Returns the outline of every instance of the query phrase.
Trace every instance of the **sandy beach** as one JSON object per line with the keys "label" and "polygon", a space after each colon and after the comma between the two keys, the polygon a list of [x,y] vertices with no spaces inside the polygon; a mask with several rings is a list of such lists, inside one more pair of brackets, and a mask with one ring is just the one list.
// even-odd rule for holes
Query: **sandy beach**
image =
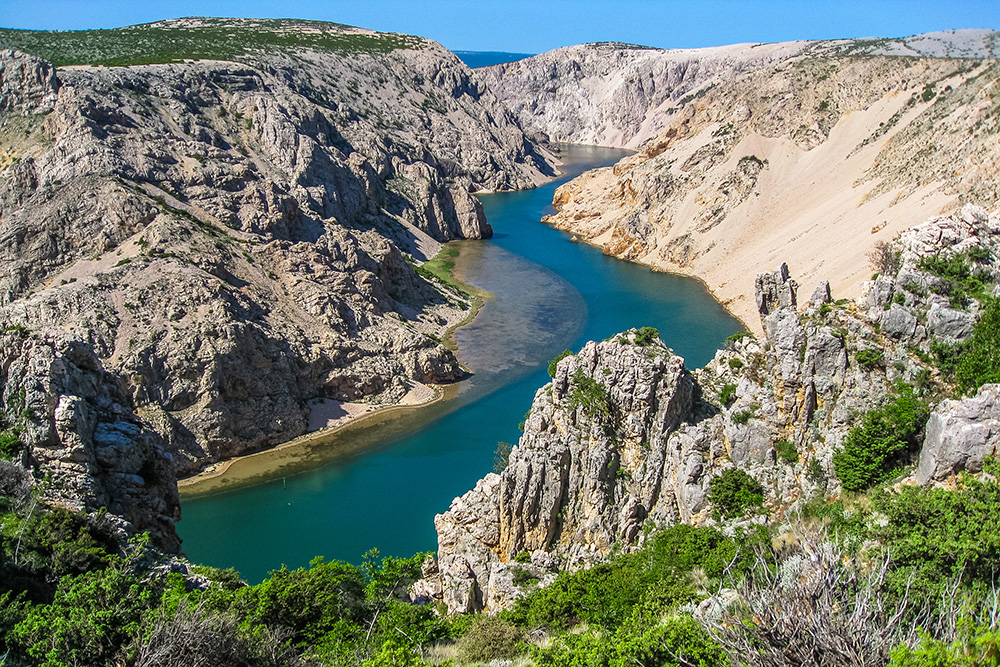
{"label": "sandy beach", "polygon": [[[376,420],[385,420],[397,414],[425,407],[443,399],[447,393],[443,388],[413,382],[409,391],[399,403],[381,406],[319,398],[310,400],[309,431],[294,439],[262,451],[221,461],[190,477],[178,480],[178,487],[183,497],[199,496],[273,477],[281,470],[312,457],[316,448],[336,447],[342,455],[354,454],[358,448],[339,441],[338,436]],[[324,451],[323,459],[335,458],[337,452]]]}

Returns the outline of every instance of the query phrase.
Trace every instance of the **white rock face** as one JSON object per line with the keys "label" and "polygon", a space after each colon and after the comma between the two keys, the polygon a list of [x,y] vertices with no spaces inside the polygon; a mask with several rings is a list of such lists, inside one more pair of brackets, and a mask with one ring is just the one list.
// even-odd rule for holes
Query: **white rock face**
{"label": "white rock face", "polygon": [[984,459],[997,455],[1000,447],[1000,385],[992,384],[983,386],[975,396],[956,400],[946,400],[941,402],[932,413],[927,425],[927,433],[920,457],[916,477],[917,481],[922,484],[945,480],[958,472],[965,471],[974,473],[982,471]]}

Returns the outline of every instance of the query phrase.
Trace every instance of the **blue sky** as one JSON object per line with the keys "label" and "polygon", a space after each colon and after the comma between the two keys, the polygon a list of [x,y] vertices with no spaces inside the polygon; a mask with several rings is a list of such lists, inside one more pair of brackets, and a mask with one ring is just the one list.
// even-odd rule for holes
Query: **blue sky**
{"label": "blue sky", "polygon": [[536,53],[566,45],[596,41],[622,41],[666,48],[684,48],[735,43],[874,36],[904,36],[928,31],[970,27],[1000,29],[1000,0],[877,0],[857,1],[763,0],[743,3],[732,0],[620,0],[612,2],[555,0],[495,0],[488,2],[453,0],[412,1],[408,0],[179,0],[112,1],[107,0],[0,0],[0,27],[39,29],[107,28],[185,16],[291,17],[333,21],[380,30],[411,33],[435,39],[453,50],[490,50]]}

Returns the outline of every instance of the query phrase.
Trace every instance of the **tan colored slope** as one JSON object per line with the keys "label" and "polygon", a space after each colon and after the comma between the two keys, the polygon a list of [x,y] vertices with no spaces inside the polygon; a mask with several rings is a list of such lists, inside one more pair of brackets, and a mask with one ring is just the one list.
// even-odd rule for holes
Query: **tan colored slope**
{"label": "tan colored slope", "polygon": [[[867,255],[877,243],[932,215],[949,212],[969,200],[987,206],[996,205],[998,142],[995,63],[974,65],[968,61],[842,58],[805,60],[750,75],[710,93],[683,110],[672,125],[637,154],[610,168],[586,174],[556,191],[557,214],[545,220],[605,249],[607,253],[654,267],[701,277],[728,308],[759,333],[753,290],[754,276],[787,261],[806,298],[821,280],[830,281],[835,298],[857,296],[859,284],[871,274]],[[924,102],[923,91],[929,82],[938,94]]]}

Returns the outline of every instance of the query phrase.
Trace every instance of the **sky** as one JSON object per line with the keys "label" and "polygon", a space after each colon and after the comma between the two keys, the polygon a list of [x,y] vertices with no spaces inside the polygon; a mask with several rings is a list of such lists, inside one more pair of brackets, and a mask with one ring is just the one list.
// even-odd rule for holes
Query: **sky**
{"label": "sky", "polygon": [[619,41],[665,48],[689,48],[737,43],[861,37],[900,37],[925,32],[958,28],[1000,28],[1000,0],[822,0],[759,0],[739,2],[734,0],[577,0],[423,0],[128,0],[0,0],[0,27],[55,30],[117,27],[185,16],[205,16],[314,19],[344,23],[377,30],[408,33],[433,39],[453,50],[502,51],[535,54],[562,46],[597,41]]}

